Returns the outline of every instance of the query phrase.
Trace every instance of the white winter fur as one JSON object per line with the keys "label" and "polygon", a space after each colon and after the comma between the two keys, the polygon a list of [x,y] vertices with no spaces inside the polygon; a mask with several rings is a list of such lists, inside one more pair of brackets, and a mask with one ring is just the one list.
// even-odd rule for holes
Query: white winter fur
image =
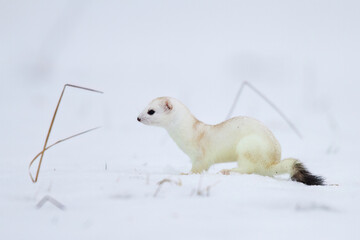
{"label": "white winter fur", "polygon": [[[233,162],[237,161],[238,167],[228,170],[222,170],[223,175],[232,172],[244,173],[248,174],[253,173],[268,176],[286,173],[293,174],[293,167],[297,160],[293,159],[285,159],[281,161],[281,149],[280,145],[270,130],[257,120],[247,117],[236,117],[216,125],[209,125],[199,121],[193,116],[186,106],[176,99],[168,97],[162,97],[153,100],[139,116],[138,120],[145,124],[159,126],[165,128],[176,143],[190,158],[192,162],[192,166],[191,173],[200,173],[209,169],[210,166],[216,163]],[[155,111],[152,115],[148,114],[149,110]]]}

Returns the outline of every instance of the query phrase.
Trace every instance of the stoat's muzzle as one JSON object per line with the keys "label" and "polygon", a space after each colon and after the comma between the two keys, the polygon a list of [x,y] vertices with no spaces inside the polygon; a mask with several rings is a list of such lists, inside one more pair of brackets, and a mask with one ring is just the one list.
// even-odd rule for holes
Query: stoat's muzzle
{"label": "stoat's muzzle", "polygon": [[150,119],[145,116],[143,115],[145,114],[141,114],[137,117],[137,121],[138,121],[146,125],[153,125]]}

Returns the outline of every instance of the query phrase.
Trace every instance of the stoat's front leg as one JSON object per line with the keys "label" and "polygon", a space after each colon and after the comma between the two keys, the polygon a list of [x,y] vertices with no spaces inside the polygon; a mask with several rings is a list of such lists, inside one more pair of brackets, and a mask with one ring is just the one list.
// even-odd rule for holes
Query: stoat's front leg
{"label": "stoat's front leg", "polygon": [[190,172],[190,174],[201,174],[203,172],[208,170],[211,165],[204,160],[205,159],[198,159],[194,160],[192,164],[192,168]]}

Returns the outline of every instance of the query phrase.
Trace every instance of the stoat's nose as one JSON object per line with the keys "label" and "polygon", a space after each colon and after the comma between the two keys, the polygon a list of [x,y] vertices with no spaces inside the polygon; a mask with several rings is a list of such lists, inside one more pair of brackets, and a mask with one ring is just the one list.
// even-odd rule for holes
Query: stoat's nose
{"label": "stoat's nose", "polygon": [[137,119],[140,123],[141,122],[141,118],[137,117]]}

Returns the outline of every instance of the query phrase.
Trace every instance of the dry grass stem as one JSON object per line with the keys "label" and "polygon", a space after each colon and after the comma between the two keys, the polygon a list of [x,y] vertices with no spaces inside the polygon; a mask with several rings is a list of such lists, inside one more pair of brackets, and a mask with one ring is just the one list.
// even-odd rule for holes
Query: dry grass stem
{"label": "dry grass stem", "polygon": [[205,196],[209,197],[210,196],[210,192],[211,188],[218,184],[220,181],[217,182],[204,188],[202,188],[202,181],[203,175],[202,175],[199,180],[198,186],[197,188],[192,194],[196,193],[196,195],[201,196]]}
{"label": "dry grass stem", "polygon": [[182,183],[180,179],[178,181],[174,181],[170,179],[166,178],[162,180],[157,183],[158,185],[158,187],[155,192],[153,196],[154,197],[156,197],[160,191],[161,188],[163,184],[168,182],[169,183],[173,183],[178,186],[182,186]]}
{"label": "dry grass stem", "polygon": [[[96,90],[88,88],[78,86],[69,84],[65,84],[59,99],[54,113],[53,116],[45,141],[42,151],[36,155],[30,163],[28,169],[31,180],[35,183],[37,182],[41,166],[45,151],[58,144],[65,141],[70,139],[76,137],[94,130],[98,129],[100,127],[96,127],[76,134],[66,138],[60,140],[48,146],[48,142],[53,125],[60,105],[63,96],[66,89],[66,87],[71,87],[84,90],[102,94],[103,92]],[[34,179],[31,173],[31,167],[35,161],[40,155],[40,157],[39,164],[37,169],[35,178]]]}
{"label": "dry grass stem", "polygon": [[281,110],[272,102],[261,92],[257,89],[251,84],[248,82],[246,81],[242,83],[236,95],[232,105],[229,112],[228,113],[226,119],[229,119],[233,113],[239,98],[245,87],[246,86],[250,88],[252,90],[257,94],[275,110],[285,121],[300,139],[302,139],[302,136],[299,131],[295,126]]}

